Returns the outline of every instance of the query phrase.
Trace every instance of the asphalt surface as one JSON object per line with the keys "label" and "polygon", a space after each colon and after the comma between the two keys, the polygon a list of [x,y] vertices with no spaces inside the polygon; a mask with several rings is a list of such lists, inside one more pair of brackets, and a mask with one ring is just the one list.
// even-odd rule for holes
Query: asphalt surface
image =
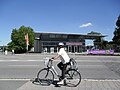
{"label": "asphalt surface", "polygon": [[4,80],[6,79],[2,80],[0,80],[0,90],[16,90],[26,83],[29,81],[27,80],[20,80],[10,79],[12,80],[8,79]]}
{"label": "asphalt surface", "polygon": [[29,81],[19,88],[16,90],[120,90],[120,81],[118,80],[82,80],[80,84],[78,85],[80,86],[74,87],[63,86],[57,87],[54,85],[53,84],[48,86],[44,86],[37,84],[35,84]]}
{"label": "asphalt surface", "polygon": [[[37,72],[44,67],[45,67],[44,62],[43,63],[45,57],[51,57],[55,54],[30,54],[14,55],[8,54],[10,55],[0,55],[0,90],[17,90],[15,89],[22,90],[37,90],[48,89],[48,88],[53,90],[56,89],[67,89],[88,90],[86,89],[95,90],[120,90],[120,68],[120,56],[96,56],[78,55],[70,54],[70,58],[71,57],[75,58],[78,64],[79,70],[82,76],[82,81],[78,87],[76,88],[72,88],[64,86],[59,87],[61,88],[57,88],[53,85],[47,86],[48,87],[33,84],[31,80],[34,80],[36,77]],[[55,68],[57,69],[58,73],[60,73],[59,69],[56,66]],[[55,65],[59,62],[55,60],[54,65]]]}

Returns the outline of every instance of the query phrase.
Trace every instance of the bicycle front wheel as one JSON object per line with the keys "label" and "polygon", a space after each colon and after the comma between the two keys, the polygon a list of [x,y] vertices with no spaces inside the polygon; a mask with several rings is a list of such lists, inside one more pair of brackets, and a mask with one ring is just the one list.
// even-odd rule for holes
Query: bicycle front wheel
{"label": "bicycle front wheel", "polygon": [[78,71],[74,69],[69,69],[71,70],[67,70],[65,75],[66,81],[65,79],[65,84],[70,87],[75,87],[79,85],[81,81],[81,75]]}
{"label": "bicycle front wheel", "polygon": [[37,75],[38,80],[41,85],[48,85],[52,84],[54,80],[54,76],[53,72],[48,69],[49,68],[45,68],[41,70],[40,70]]}

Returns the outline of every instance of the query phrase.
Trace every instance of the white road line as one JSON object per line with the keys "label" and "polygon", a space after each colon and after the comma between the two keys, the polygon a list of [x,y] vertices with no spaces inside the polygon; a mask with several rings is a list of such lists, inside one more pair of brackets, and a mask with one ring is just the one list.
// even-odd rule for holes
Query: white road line
{"label": "white road line", "polygon": [[[13,81],[27,81],[34,80],[36,78],[31,79],[27,78],[0,78],[0,81],[10,81],[8,80]],[[99,80],[95,79],[97,80],[93,79],[82,79],[82,81],[93,81],[97,82],[95,81],[99,82],[98,81],[102,82],[106,81],[110,82],[108,81],[113,81],[114,82],[115,81],[120,82],[120,80],[118,78],[117,80],[113,79],[110,79],[106,80],[108,79],[103,80]],[[56,80],[58,80],[57,78]]]}
{"label": "white road line", "polygon": [[93,79],[83,79],[81,80],[90,81],[104,81],[102,82],[106,81],[110,82],[108,81],[116,81],[120,82],[120,79],[114,80],[116,79],[111,79],[99,80],[95,79],[97,80]]}
{"label": "white road line", "polygon": [[[32,62],[36,61],[40,62],[45,60],[36,60],[32,59],[34,60],[0,60],[0,62],[25,62],[27,61]],[[100,60],[76,60],[76,62],[100,62]],[[55,60],[54,62],[59,62],[59,60]]]}
{"label": "white road line", "polygon": [[22,78],[24,79],[20,78],[21,79],[17,78],[16,79],[14,78],[10,78],[4,79],[5,78],[1,79],[0,80],[1,81],[10,81],[8,80],[13,81],[30,81],[32,79],[26,79]]}
{"label": "white road line", "polygon": [[14,67],[39,67],[39,65],[9,65],[7,66]]}
{"label": "white road line", "polygon": [[103,67],[103,68],[105,67],[101,64],[102,65],[97,65],[91,64],[93,65],[79,65],[77,66],[84,67]]}
{"label": "white road line", "polygon": [[14,62],[15,61],[20,61],[18,60],[10,60]]}
{"label": "white road line", "polygon": [[45,61],[43,60],[0,60],[0,62],[23,62],[30,61],[28,62],[39,61]]}
{"label": "white road line", "polygon": [[42,60],[26,60],[29,61],[44,61]]}

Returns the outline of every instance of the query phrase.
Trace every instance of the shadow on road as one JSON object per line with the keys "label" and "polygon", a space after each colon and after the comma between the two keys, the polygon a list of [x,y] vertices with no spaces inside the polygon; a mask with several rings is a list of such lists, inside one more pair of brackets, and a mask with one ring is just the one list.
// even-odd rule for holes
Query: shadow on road
{"label": "shadow on road", "polygon": [[[34,79],[36,80],[32,80],[32,83],[36,85],[47,86],[48,86],[52,85],[48,83],[40,84],[37,78]],[[56,87],[60,87],[62,85],[59,85],[56,83],[60,81],[58,80],[54,80],[52,84],[53,85]],[[48,82],[47,80],[46,82]]]}

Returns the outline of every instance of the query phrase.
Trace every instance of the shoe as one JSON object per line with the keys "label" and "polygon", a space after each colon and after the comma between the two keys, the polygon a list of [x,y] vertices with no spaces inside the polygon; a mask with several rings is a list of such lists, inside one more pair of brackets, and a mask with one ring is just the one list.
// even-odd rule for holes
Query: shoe
{"label": "shoe", "polygon": [[57,83],[58,84],[63,84],[65,82],[62,80]]}

